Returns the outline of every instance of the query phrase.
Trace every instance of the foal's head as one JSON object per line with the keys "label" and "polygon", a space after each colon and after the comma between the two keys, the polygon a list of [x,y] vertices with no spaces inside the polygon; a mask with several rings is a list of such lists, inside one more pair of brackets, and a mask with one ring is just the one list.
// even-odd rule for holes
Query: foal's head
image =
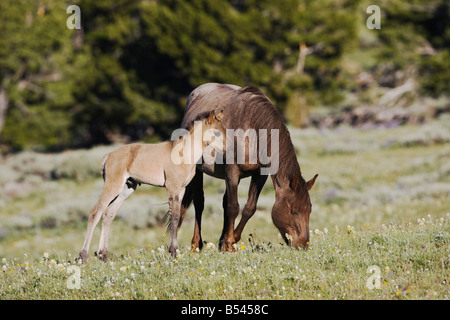
{"label": "foal's head", "polygon": [[318,175],[317,174],[310,180],[306,182],[299,173],[299,175],[294,176],[287,187],[283,188],[280,192],[277,192],[276,199],[272,212],[272,218],[275,225],[279,230],[283,238],[287,244],[296,248],[299,247],[307,248],[309,241],[309,218],[311,211],[311,206],[310,197],[308,192],[312,187]]}
{"label": "foal's head", "polygon": [[172,141],[173,141],[171,157],[172,161],[176,164],[184,163],[187,164],[196,164],[202,156],[208,156],[208,152],[216,151],[223,152],[223,130],[220,125],[223,115],[222,111],[218,112],[213,111],[201,115],[192,123],[188,130],[184,129],[177,129],[172,134]]}

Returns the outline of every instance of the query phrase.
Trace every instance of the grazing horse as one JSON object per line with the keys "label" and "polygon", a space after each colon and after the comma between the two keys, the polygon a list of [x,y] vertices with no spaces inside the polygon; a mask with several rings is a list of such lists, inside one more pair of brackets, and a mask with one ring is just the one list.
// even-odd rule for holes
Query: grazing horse
{"label": "grazing horse", "polygon": [[168,141],[156,144],[131,144],[123,146],[103,157],[101,168],[101,173],[105,181],[102,193],[98,201],[92,209],[89,216],[86,236],[83,247],[80,253],[80,257],[83,263],[87,262],[89,248],[94,228],[102,217],[102,228],[99,247],[96,255],[105,262],[108,258],[108,239],[109,229],[116,213],[128,196],[142,183],[166,188],[168,192],[170,220],[169,224],[170,234],[170,243],[169,252],[176,257],[177,245],[177,231],[179,226],[180,212],[180,205],[186,187],[194,176],[196,163],[202,158],[205,147],[210,146],[213,152],[218,151],[223,152],[223,146],[220,139],[205,139],[207,130],[211,130],[210,135],[220,136],[222,133],[216,128],[223,115],[213,112],[199,114],[186,133],[175,141]]}
{"label": "grazing horse", "polygon": [[[202,248],[201,227],[201,217],[204,205],[203,182],[203,173],[226,180],[226,191],[223,198],[224,222],[220,243],[221,251],[233,251],[233,244],[240,240],[244,226],[256,211],[256,206],[260,192],[270,173],[275,190],[276,197],[272,212],[272,219],[287,244],[294,247],[307,247],[309,242],[309,218],[311,211],[310,197],[308,192],[314,184],[317,175],[307,182],[303,179],[289,132],[280,113],[271,102],[257,87],[242,87],[226,84],[208,83],[198,87],[189,94],[181,127],[186,129],[198,115],[205,112],[218,111],[223,112],[223,118],[219,125],[226,134],[226,149],[222,155],[223,159],[216,158],[216,162],[198,164],[195,176],[187,187],[181,206],[181,223],[188,207],[193,201],[195,210],[195,228],[192,240],[192,249]],[[235,220],[240,210],[237,191],[240,179],[251,176],[247,202],[243,208],[241,220],[235,229]]]}

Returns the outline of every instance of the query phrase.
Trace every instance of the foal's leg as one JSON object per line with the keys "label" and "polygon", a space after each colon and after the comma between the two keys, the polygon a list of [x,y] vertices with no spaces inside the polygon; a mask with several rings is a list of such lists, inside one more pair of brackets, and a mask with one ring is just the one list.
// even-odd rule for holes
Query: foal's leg
{"label": "foal's leg", "polygon": [[179,224],[180,216],[180,210],[181,202],[183,198],[185,191],[185,187],[180,190],[169,190],[169,204],[170,222],[169,226],[170,232],[170,242],[169,251],[173,257],[176,257],[176,252],[178,247],[177,238],[177,233]]}
{"label": "foal's leg", "polygon": [[127,197],[133,193],[137,186],[137,183],[129,179],[124,185],[122,190],[114,202],[109,205],[104,214],[102,220],[102,227],[100,240],[99,245],[99,250],[97,251],[97,255],[101,260],[106,261],[108,260],[108,244],[109,232],[110,226],[117,212],[120,208]]}
{"label": "foal's leg", "polygon": [[112,184],[105,183],[102,193],[99,199],[92,209],[89,216],[88,221],[87,230],[84,243],[81,251],[79,255],[83,263],[87,262],[89,248],[93,233],[95,228],[108,206],[114,202],[118,196],[122,188],[125,181]]}
{"label": "foal's leg", "polygon": [[234,232],[234,241],[237,242],[241,239],[241,235],[244,228],[249,219],[252,217],[255,212],[258,199],[261,191],[269,175],[252,175],[249,189],[247,202],[242,212],[242,216],[240,221]]}
{"label": "foal's leg", "polygon": [[234,239],[234,226],[235,220],[239,213],[238,192],[238,186],[240,178],[240,168],[236,165],[225,165],[226,194],[224,197],[224,228],[222,232],[222,235],[219,246],[220,244],[221,251],[232,251],[234,250],[233,246],[235,242]]}

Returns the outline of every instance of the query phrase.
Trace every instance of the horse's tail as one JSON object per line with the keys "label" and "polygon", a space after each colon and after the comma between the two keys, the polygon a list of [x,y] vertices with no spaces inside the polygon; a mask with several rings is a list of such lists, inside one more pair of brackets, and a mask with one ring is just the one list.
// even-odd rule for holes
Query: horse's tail
{"label": "horse's tail", "polygon": [[105,164],[109,156],[109,153],[103,156],[100,168],[100,174],[102,175],[104,182],[105,180]]}

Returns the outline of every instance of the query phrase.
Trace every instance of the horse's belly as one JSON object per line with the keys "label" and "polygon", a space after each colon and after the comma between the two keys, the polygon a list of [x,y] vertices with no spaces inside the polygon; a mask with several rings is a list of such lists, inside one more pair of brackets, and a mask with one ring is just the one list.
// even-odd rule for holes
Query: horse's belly
{"label": "horse's belly", "polygon": [[[203,163],[198,165],[197,164],[197,168],[204,173],[219,179],[225,179],[225,165],[223,164],[218,164],[214,163],[214,164]],[[241,170],[241,173],[240,178],[245,178],[250,176],[259,170],[259,166],[255,166],[254,170],[245,171]]]}
{"label": "horse's belly", "polygon": [[202,163],[202,164],[197,165],[197,168],[204,173],[219,179],[225,179],[225,170],[223,169],[226,167],[222,164],[218,164],[214,163],[210,164],[206,163]]}

